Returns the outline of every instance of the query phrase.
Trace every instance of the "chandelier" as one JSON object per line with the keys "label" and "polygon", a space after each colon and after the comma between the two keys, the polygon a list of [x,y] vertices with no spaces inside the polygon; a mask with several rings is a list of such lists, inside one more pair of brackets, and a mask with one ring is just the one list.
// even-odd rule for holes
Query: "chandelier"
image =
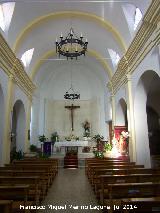
{"label": "chandelier", "polygon": [[76,99],[80,99],[80,94],[75,92],[72,85],[71,86],[68,91],[67,90],[64,96],[65,99],[75,100]]}
{"label": "chandelier", "polygon": [[64,95],[64,99],[72,100],[79,99],[80,99],[80,93],[76,92],[75,91],[73,87],[72,79],[73,81],[72,72],[72,64],[71,62],[70,75],[70,82],[71,80],[70,84],[70,88],[66,91]]}
{"label": "chandelier", "polygon": [[67,61],[69,57],[71,59],[76,58],[77,60],[77,57],[83,55],[85,56],[85,52],[87,51],[87,47],[88,43],[87,38],[86,41],[83,41],[83,37],[82,32],[80,37],[79,37],[75,34],[73,29],[71,26],[70,31],[66,37],[64,39],[62,34],[62,32],[60,36],[60,40],[59,42],[56,38],[56,53],[59,53],[59,58],[60,56],[60,55],[68,57],[67,58]]}

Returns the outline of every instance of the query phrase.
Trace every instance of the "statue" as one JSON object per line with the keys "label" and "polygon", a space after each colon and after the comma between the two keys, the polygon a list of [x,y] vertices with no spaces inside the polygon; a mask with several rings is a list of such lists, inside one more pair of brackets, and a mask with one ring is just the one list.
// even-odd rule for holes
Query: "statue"
{"label": "statue", "polygon": [[83,123],[84,133],[84,137],[89,137],[90,135],[90,123],[87,121],[85,121],[84,125]]}

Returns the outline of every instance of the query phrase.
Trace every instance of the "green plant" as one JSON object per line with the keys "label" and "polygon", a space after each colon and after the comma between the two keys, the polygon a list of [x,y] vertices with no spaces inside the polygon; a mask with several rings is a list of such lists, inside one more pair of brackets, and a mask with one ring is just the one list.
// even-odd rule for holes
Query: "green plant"
{"label": "green plant", "polygon": [[37,152],[37,146],[36,146],[32,144],[31,144],[29,149],[30,149],[31,152]]}
{"label": "green plant", "polygon": [[111,151],[112,150],[112,146],[108,141],[105,145],[104,149],[106,150],[104,151]]}
{"label": "green plant", "polygon": [[11,162],[14,160],[20,160],[24,158],[24,152],[21,151],[23,150],[16,151],[16,149],[15,149],[13,150],[12,150],[11,155],[10,159],[11,157]]}
{"label": "green plant", "polygon": [[96,135],[92,138],[95,139],[97,141],[103,140],[105,138],[99,134]]}
{"label": "green plant", "polygon": [[38,137],[40,142],[44,142],[48,139],[44,136],[46,135],[39,135],[39,137]]}
{"label": "green plant", "polygon": [[98,150],[94,150],[93,152],[95,156],[95,158],[104,158],[104,156],[103,152]]}
{"label": "green plant", "polygon": [[59,137],[57,132],[55,132],[51,134],[51,142],[54,142],[59,141]]}

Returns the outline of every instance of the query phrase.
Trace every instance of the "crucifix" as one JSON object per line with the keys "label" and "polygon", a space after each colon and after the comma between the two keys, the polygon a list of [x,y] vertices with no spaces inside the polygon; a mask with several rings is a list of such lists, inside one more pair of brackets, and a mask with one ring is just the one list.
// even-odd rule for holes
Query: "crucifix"
{"label": "crucifix", "polygon": [[74,123],[73,116],[73,112],[76,108],[80,108],[80,106],[74,106],[73,104],[70,106],[66,106],[64,107],[70,110],[71,110],[71,119],[72,131],[74,131]]}

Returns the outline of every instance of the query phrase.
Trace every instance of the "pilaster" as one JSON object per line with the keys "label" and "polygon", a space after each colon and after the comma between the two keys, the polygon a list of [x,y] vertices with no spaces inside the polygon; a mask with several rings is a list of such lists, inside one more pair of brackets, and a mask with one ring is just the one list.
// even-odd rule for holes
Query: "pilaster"
{"label": "pilaster", "polygon": [[24,152],[27,152],[29,148],[30,144],[29,136],[30,132],[28,131],[30,131],[30,127],[31,115],[31,108],[32,102],[29,98],[28,100],[27,107],[26,118],[25,133],[25,141]]}
{"label": "pilaster", "polygon": [[13,81],[13,75],[10,75],[8,79],[7,94],[7,96],[5,106],[5,112],[4,119],[5,117],[4,122],[5,120],[4,126],[5,124],[4,131],[3,144],[2,148],[3,146],[2,159],[2,164],[9,163],[10,161],[10,142],[11,144],[10,135],[11,130],[10,127],[11,129],[10,125],[11,119],[12,101],[13,87],[14,86]]}
{"label": "pilaster", "polygon": [[134,113],[133,97],[132,90],[132,80],[130,75],[129,74],[125,76],[126,78],[126,85],[127,97],[127,101],[128,117],[129,124],[128,128],[130,137],[129,140],[129,150],[130,160],[136,162],[136,145],[135,130]]}

